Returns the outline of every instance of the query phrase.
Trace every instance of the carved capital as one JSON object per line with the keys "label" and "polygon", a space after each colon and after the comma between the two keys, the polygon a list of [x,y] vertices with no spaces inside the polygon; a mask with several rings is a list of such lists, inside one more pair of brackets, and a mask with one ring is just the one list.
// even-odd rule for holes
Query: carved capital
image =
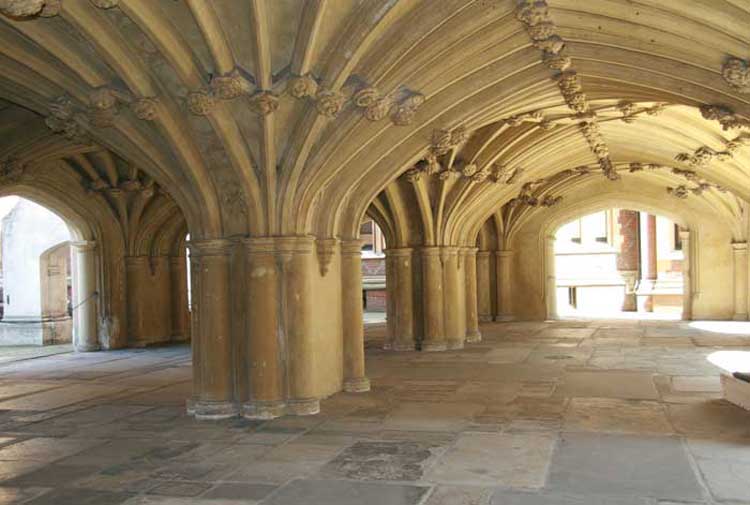
{"label": "carved capital", "polygon": [[210,113],[215,103],[214,97],[208,92],[204,90],[193,91],[187,94],[186,101],[187,108],[194,115],[204,116]]}
{"label": "carved capital", "polygon": [[415,168],[413,168],[406,171],[405,176],[407,180],[408,181],[413,184],[415,184],[421,179],[422,173],[422,172]]}
{"label": "carved capital", "polygon": [[131,106],[134,113],[139,119],[147,121],[152,121],[156,119],[158,114],[158,99],[154,97],[143,97],[134,101]]}
{"label": "carved capital", "polygon": [[278,97],[267,91],[260,91],[251,97],[250,101],[252,109],[256,112],[262,115],[267,115],[273,113],[278,109],[279,103]]}
{"label": "carved capital", "polygon": [[425,102],[425,97],[423,94],[415,92],[407,92],[407,96],[400,101],[396,106],[392,114],[391,119],[394,125],[401,126],[409,125],[413,120],[419,107]]}
{"label": "carved capital", "polygon": [[288,83],[287,90],[293,97],[298,98],[312,97],[317,94],[318,84],[311,74],[307,74],[302,76],[296,76],[290,79]]}
{"label": "carved capital", "polygon": [[319,113],[327,117],[336,117],[343,107],[345,100],[345,98],[343,94],[337,91],[329,90],[320,90],[316,96],[316,107]]}
{"label": "carved capital", "polygon": [[231,100],[249,92],[251,88],[251,84],[245,79],[237,68],[223,75],[215,76],[210,80],[210,87],[214,96],[223,100]]}

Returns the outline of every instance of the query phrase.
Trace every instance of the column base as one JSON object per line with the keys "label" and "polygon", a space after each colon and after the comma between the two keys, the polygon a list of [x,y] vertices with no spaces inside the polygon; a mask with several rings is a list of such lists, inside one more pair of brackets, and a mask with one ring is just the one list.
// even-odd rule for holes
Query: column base
{"label": "column base", "polygon": [[436,352],[443,351],[447,350],[447,346],[445,342],[432,342],[428,343],[423,343],[421,349],[422,351],[429,352]]}
{"label": "column base", "polygon": [[242,405],[242,416],[248,419],[269,420],[283,416],[285,412],[285,404],[280,401],[257,401],[251,401]]}
{"label": "column base", "polygon": [[484,323],[491,322],[493,321],[493,317],[490,315],[479,315],[479,321]]}
{"label": "column base", "polygon": [[475,332],[467,333],[465,342],[469,343],[478,343],[482,341],[482,334],[478,331]]}
{"label": "column base", "polygon": [[359,378],[354,378],[346,380],[343,385],[344,392],[357,393],[366,392],[370,391],[370,383],[369,379],[365,377]]}
{"label": "column base", "polygon": [[195,414],[195,399],[191,397],[186,400],[186,411],[189,416],[194,416]]}
{"label": "column base", "polygon": [[497,315],[494,320],[497,322],[508,322],[516,320],[515,316],[511,315]]}
{"label": "column base", "polygon": [[394,347],[393,346],[391,342],[385,342],[383,345],[382,349],[385,350],[390,350]]}
{"label": "column base", "polygon": [[320,411],[320,404],[319,399],[314,399],[291,400],[288,401],[286,410],[288,414],[293,415],[301,416],[318,414]]}
{"label": "column base", "polygon": [[239,410],[236,403],[227,401],[212,401],[196,400],[193,405],[194,415],[197,420],[220,420],[239,416]]}
{"label": "column base", "polygon": [[457,340],[453,341],[449,340],[446,344],[446,349],[449,350],[459,350],[464,348],[464,342],[463,340],[459,341]]}
{"label": "column base", "polygon": [[416,348],[414,342],[404,343],[397,342],[391,345],[391,350],[399,352],[414,351]]}
{"label": "column base", "polygon": [[98,344],[91,344],[75,345],[74,348],[75,352],[94,352],[99,351],[101,350],[101,346],[97,343]]}
{"label": "column base", "polygon": [[738,321],[744,321],[748,320],[748,314],[746,313],[737,313],[733,315],[733,320]]}

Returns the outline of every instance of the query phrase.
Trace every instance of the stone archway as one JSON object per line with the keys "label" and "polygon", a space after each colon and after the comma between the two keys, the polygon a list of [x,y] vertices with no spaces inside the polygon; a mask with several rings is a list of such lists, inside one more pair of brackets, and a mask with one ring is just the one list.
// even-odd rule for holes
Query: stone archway
{"label": "stone archway", "polygon": [[512,286],[517,299],[514,305],[515,313],[523,318],[534,319],[555,318],[556,297],[555,293],[554,240],[555,233],[560,226],[579,216],[615,207],[641,210],[652,214],[665,216],[680,226],[685,256],[683,310],[683,318],[722,319],[731,318],[735,310],[734,294],[723,288],[732,284],[735,276],[732,246],[736,230],[729,223],[728,215],[717,219],[716,210],[705,207],[697,200],[666,200],[657,193],[642,189],[640,194],[627,188],[628,184],[621,182],[619,186],[591,197],[584,187],[580,192],[588,195],[535,215],[522,224],[511,236],[512,248],[521,253],[522,259],[516,258]]}
{"label": "stone archway", "polygon": [[[562,316],[558,311],[560,307],[558,286],[559,278],[557,255],[558,247],[558,231],[566,224],[574,220],[597,213],[616,208],[646,215],[655,223],[655,216],[666,217],[657,210],[653,208],[646,209],[643,205],[622,207],[604,202],[592,202],[591,205],[585,206],[578,212],[556,216],[545,231],[544,238],[545,297],[547,310],[547,319],[557,319]],[[689,225],[683,221],[679,220],[677,215],[672,215],[666,218],[679,227],[683,255],[682,264],[682,278],[681,319],[686,320],[692,319],[692,309],[693,293],[691,275],[692,250],[700,247],[696,239],[692,241]],[[643,282],[647,273],[638,269],[631,278],[626,281],[626,291],[632,291],[632,311],[637,309],[635,286],[636,282]],[[647,243],[654,237],[646,237]],[[656,246],[654,242],[653,247],[655,255]],[[639,256],[638,265],[643,260]],[[640,234],[642,230],[638,229],[636,233]],[[654,280],[656,272],[654,263]],[[697,236],[697,232],[691,235]]]}

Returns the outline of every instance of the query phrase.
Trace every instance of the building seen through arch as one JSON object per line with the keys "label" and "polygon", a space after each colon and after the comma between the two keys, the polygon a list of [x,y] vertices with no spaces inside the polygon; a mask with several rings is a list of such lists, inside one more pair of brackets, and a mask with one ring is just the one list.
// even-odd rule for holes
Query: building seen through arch
{"label": "building seen through arch", "polygon": [[[367,0],[0,0],[0,196],[24,199],[2,228],[3,298],[0,344],[33,343],[31,351],[0,347],[0,463],[0,502],[106,504],[255,502],[273,505],[359,502],[369,504],[745,503],[750,472],[745,447],[750,439],[750,140],[750,4],[748,0]],[[49,344],[71,340],[62,354],[48,357]],[[11,328],[24,328],[25,336],[8,337]]]}
{"label": "building seen through arch", "polygon": [[555,272],[557,280],[557,313],[561,315],[616,316],[631,313],[635,315],[653,313],[680,318],[682,314],[684,285],[682,277],[683,255],[680,226],[666,218],[632,210],[610,209],[581,217],[560,227],[555,236]]}

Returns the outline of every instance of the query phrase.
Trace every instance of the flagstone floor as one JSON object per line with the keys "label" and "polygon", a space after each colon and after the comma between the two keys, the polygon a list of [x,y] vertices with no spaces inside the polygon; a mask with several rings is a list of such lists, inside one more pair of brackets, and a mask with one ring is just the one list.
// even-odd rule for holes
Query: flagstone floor
{"label": "flagstone floor", "polygon": [[324,401],[321,415],[260,422],[237,419],[219,422],[196,422],[184,414],[184,403],[190,392],[190,360],[188,347],[57,355],[0,364],[0,503],[44,505],[234,505],[260,503],[268,505],[599,505],[750,504],[750,413],[721,400],[719,366],[750,366],[750,333],[734,327],[727,333],[712,331],[710,326],[658,321],[561,321],[549,323],[499,323],[483,325],[484,341],[460,351],[440,353],[395,353],[379,350],[385,327],[368,326],[368,371],[374,391],[364,394],[338,394]]}

